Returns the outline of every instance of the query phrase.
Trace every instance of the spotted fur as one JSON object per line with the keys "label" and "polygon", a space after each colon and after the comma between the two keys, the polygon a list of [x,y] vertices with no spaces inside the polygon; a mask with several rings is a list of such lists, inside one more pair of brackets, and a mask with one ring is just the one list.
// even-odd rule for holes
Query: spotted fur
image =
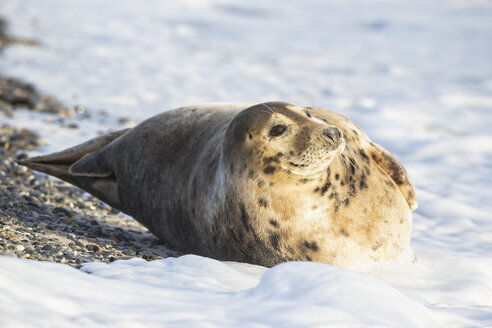
{"label": "spotted fur", "polygon": [[268,266],[290,260],[312,260],[362,270],[367,264],[394,259],[408,246],[412,223],[411,210],[417,206],[414,190],[406,172],[398,161],[380,146],[372,142],[359,127],[342,115],[316,107],[296,106],[284,103],[263,103],[259,104],[218,104],[182,108],[157,115],[131,129],[111,133],[62,152],[26,160],[21,163],[73,183],[133,217],[177,250],[204,255],[223,260],[243,261]]}

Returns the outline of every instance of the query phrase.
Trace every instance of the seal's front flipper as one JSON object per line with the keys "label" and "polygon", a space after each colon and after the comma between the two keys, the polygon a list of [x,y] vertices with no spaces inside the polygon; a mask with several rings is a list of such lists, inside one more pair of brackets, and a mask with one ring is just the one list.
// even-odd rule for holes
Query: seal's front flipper
{"label": "seal's front flipper", "polygon": [[416,197],[415,191],[407,173],[403,167],[393,155],[392,155],[382,147],[370,141],[370,147],[368,150],[372,158],[382,170],[388,174],[399,188],[406,200],[410,208],[410,209],[414,210],[418,207],[418,203]]}
{"label": "seal's front flipper", "polygon": [[112,132],[90,140],[77,146],[55,153],[44,156],[35,157],[17,161],[20,164],[56,177],[73,184],[94,195],[114,207],[120,208],[117,184],[111,165],[107,159],[107,146],[113,141],[126,133],[128,129]]}

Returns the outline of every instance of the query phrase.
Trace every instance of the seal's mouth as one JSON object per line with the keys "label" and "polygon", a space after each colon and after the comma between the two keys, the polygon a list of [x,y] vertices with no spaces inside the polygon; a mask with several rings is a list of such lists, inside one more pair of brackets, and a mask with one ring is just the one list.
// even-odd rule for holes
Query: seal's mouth
{"label": "seal's mouth", "polygon": [[290,165],[297,168],[298,167],[306,167],[310,165],[308,164],[297,164],[293,162],[289,162],[289,166]]}
{"label": "seal's mouth", "polygon": [[345,149],[345,141],[343,137],[339,135],[338,140],[333,140],[333,144],[335,144],[337,148],[333,149],[333,145],[316,150],[315,155],[311,156],[306,156],[306,154],[293,158],[287,159],[281,163],[282,167],[287,170],[296,175],[309,176],[316,175],[326,170],[333,160],[337,156]]}

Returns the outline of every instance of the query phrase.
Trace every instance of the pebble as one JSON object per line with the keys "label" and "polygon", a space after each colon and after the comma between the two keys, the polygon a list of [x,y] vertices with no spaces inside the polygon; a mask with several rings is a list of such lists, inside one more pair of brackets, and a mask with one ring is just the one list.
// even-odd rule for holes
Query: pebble
{"label": "pebble", "polygon": [[25,150],[34,150],[39,144],[39,137],[34,133],[24,129],[17,129],[7,125],[0,125],[0,136],[4,143],[0,148],[0,254],[4,256],[18,257],[33,260],[57,262],[78,268],[84,263],[94,261],[110,263],[120,259],[140,257],[150,261],[180,254],[169,249],[145,228],[138,223],[127,219],[118,215],[119,211],[109,207],[97,199],[68,184],[34,172],[27,168],[18,166],[14,160],[25,155],[18,152]]}
{"label": "pebble", "polygon": [[[0,254],[4,256],[18,257],[32,260],[57,262],[79,268],[82,263],[96,261],[109,263],[121,259],[140,257],[151,260],[180,255],[163,244],[142,225],[118,215],[119,210],[108,207],[99,200],[68,184],[48,177],[16,164],[15,160],[28,157],[22,152],[34,150],[43,143],[35,132],[6,125],[0,125]],[[82,105],[67,107],[53,97],[38,92],[33,84],[0,75],[0,116],[13,116],[18,108],[57,114],[59,118],[54,120],[61,127],[67,125],[66,118],[83,119],[90,117],[87,109]],[[35,41],[16,38],[7,34],[5,21],[0,18],[0,51],[9,44],[16,43],[35,45]],[[80,126],[76,123],[68,123],[69,127],[76,129]]]}
{"label": "pebble", "polygon": [[96,245],[92,244],[88,244],[87,246],[86,244],[86,248],[90,251],[93,252],[97,252],[99,249],[100,248]]}
{"label": "pebble", "polygon": [[44,246],[40,249],[43,251],[50,252],[51,250],[52,252],[53,246],[48,244]]}

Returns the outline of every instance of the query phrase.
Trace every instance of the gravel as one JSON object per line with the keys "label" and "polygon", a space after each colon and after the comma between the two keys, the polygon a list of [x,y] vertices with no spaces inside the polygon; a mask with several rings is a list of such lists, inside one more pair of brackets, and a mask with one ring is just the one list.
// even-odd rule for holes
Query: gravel
{"label": "gravel", "polygon": [[139,257],[149,260],[160,259],[170,256],[178,256],[177,252],[171,251],[144,227],[135,221],[119,215],[117,211],[79,189],[59,180],[37,173],[15,163],[15,158],[25,158],[24,153],[16,156],[16,152],[35,149],[38,144],[38,136],[32,132],[3,125],[0,130],[0,254],[28,259],[65,263],[78,268],[82,263],[92,261],[111,262],[115,260]]}
{"label": "gravel", "polygon": [[[24,82],[18,79],[6,77],[0,75],[0,115],[12,116],[15,109],[20,108],[33,110],[41,112],[54,113],[64,116],[73,116],[77,113],[77,108],[71,107],[66,107],[51,96],[39,93],[32,84]],[[6,47],[13,44],[28,46],[35,46],[39,45],[36,40],[14,37],[7,32],[7,24],[5,20],[0,17],[0,51]]]}
{"label": "gravel", "polygon": [[14,109],[21,108],[50,113],[54,113],[70,117],[75,114],[75,109],[72,107],[65,107],[51,96],[40,94],[32,84],[26,83],[14,78],[7,78],[0,75],[0,107],[3,114],[12,117]]}
{"label": "gravel", "polygon": [[9,45],[13,44],[17,44],[29,46],[35,46],[39,43],[35,40],[25,38],[21,38],[10,35],[7,31],[7,23],[5,19],[1,18],[0,19],[0,50]]}
{"label": "gravel", "polygon": [[[106,262],[137,257],[150,261],[180,254],[168,248],[139,223],[118,214],[119,212],[79,189],[59,180],[31,170],[26,167],[17,165],[14,160],[27,157],[23,152],[36,149],[40,144],[39,136],[31,131],[0,124],[0,255],[35,260],[58,262],[78,268],[84,263],[94,261]],[[72,116],[78,109],[64,106],[54,98],[38,92],[34,86],[16,79],[7,78],[0,76],[0,116],[15,116],[15,109],[20,108],[56,113],[61,117]],[[35,46],[36,41],[16,39],[5,32],[5,21],[0,18],[0,50],[7,45],[17,43]]]}

